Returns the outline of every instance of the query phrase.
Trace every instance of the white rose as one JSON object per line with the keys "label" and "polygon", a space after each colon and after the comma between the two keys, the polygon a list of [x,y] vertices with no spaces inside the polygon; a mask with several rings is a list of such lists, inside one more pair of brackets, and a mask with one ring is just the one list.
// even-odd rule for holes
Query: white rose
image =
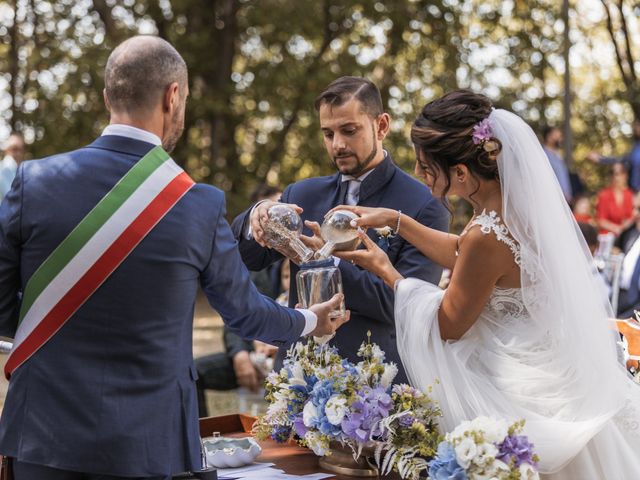
{"label": "white rose", "polygon": [[447,441],[451,442],[454,438],[455,439],[463,438],[465,433],[471,429],[471,422],[467,421],[464,421],[458,425],[452,432],[446,435]]}
{"label": "white rose", "polygon": [[325,406],[325,413],[329,422],[334,426],[340,425],[342,420],[347,412],[347,401],[345,397],[341,395],[334,395],[330,397]]}
{"label": "white rose", "polygon": [[313,431],[308,431],[304,437],[308,447],[311,448],[314,453],[318,456],[325,456],[327,452],[325,448],[317,433]]}
{"label": "white rose", "polygon": [[496,446],[490,443],[484,442],[485,443],[478,444],[477,447],[476,457],[474,462],[480,466],[484,466],[491,462],[499,452]]}
{"label": "white rose", "polygon": [[477,450],[476,444],[472,438],[467,437],[462,439],[459,444],[455,446],[454,451],[455,449],[456,458],[458,463],[462,468],[467,469],[476,456]]}
{"label": "white rose", "polygon": [[398,372],[398,367],[393,363],[389,363],[385,368],[380,380],[381,385],[386,389],[391,385],[394,379]]}
{"label": "white rose", "polygon": [[486,466],[484,471],[485,475],[479,478],[490,480],[495,480],[502,479],[508,477],[510,470],[509,466],[503,462],[499,460],[495,460],[492,462],[490,462],[488,466]]}
{"label": "white rose", "polygon": [[533,466],[527,463],[522,463],[519,468],[519,471],[521,480],[539,480],[539,475],[537,471],[533,467]]}
{"label": "white rose", "polygon": [[318,414],[317,409],[312,402],[307,402],[304,407],[303,412],[303,422],[305,426],[309,428],[312,426],[312,422],[317,418]]}
{"label": "white rose", "polygon": [[508,425],[506,421],[502,419],[497,419],[484,416],[475,418],[471,423],[471,428],[474,430],[484,431],[485,441],[492,443],[501,443],[508,434]]}

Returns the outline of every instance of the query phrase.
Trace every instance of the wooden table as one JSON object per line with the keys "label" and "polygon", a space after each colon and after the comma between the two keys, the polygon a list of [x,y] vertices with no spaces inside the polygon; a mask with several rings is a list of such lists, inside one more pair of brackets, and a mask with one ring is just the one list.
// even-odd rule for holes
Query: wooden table
{"label": "wooden table", "polygon": [[[318,464],[318,457],[308,449],[304,448],[292,443],[280,444],[272,440],[258,441],[263,451],[256,461],[274,463],[276,467],[283,470],[288,474],[301,475],[320,472],[331,473],[320,468]],[[222,435],[233,437],[244,437],[249,436],[255,418],[240,414],[223,416],[200,418],[200,433],[202,437],[212,436],[213,432],[218,432]],[[356,478],[364,478],[342,475],[334,475],[333,479],[344,480],[352,480]],[[401,478],[395,474],[383,477],[386,480],[395,480]]]}

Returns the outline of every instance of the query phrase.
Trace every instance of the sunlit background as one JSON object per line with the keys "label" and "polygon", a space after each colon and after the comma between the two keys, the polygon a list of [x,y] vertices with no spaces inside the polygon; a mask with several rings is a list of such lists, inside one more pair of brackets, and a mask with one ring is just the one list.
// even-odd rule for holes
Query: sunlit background
{"label": "sunlit background", "polygon": [[[25,133],[32,159],[90,143],[108,121],[102,101],[103,69],[109,52],[122,40],[136,33],[155,33],[171,41],[186,59],[190,70],[191,96],[185,135],[174,156],[197,180],[212,183],[226,191],[231,215],[243,210],[252,187],[261,182],[284,185],[293,180],[331,171],[321,142],[312,100],[331,80],[342,75],[364,75],[378,83],[394,123],[387,145],[397,162],[410,169],[414,158],[406,133],[416,111],[428,101],[450,89],[468,87],[489,94],[499,106],[514,110],[538,129],[544,124],[562,125],[565,82],[563,2],[559,0],[508,1],[486,0],[404,0],[339,2],[330,0],[190,0],[176,1],[90,0],[72,1],[13,0],[0,2],[0,142],[14,129]],[[613,154],[624,152],[629,144],[634,107],[640,113],[638,81],[640,33],[638,22],[640,7],[637,1],[577,0],[569,2],[571,123],[575,143],[571,155],[580,166],[587,151],[594,149]],[[602,176],[596,166],[582,166],[588,185],[596,189]]]}

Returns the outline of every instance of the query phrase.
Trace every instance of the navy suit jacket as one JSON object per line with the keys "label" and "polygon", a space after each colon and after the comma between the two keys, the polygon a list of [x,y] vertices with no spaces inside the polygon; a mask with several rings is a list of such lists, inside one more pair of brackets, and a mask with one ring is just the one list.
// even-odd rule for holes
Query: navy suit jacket
{"label": "navy suit jacket", "polygon": [[[198,414],[195,385],[197,376],[192,357],[192,327],[195,298],[199,284],[231,330],[246,338],[285,345],[297,340],[305,325],[302,313],[281,307],[257,292],[242,261],[235,240],[225,217],[224,194],[213,186],[194,185],[53,338],[12,374],[0,424],[0,453],[23,461],[62,469],[129,477],[166,476],[173,473],[200,468]],[[103,136],[87,147],[75,151],[21,164],[12,188],[0,207],[0,335],[13,337],[16,331],[19,294],[32,274],[62,240],[134,164],[154,146],[148,143],[119,136]]]}
{"label": "navy suit jacket", "polygon": [[[399,370],[395,383],[408,382],[397,351],[394,315],[394,292],[378,277],[348,262],[340,261],[339,266],[343,281],[346,307],[351,310],[351,319],[337,331],[332,343],[338,347],[340,354],[354,361],[359,360],[356,355],[359,345],[365,340],[367,331],[371,331],[373,340],[387,353],[387,360],[397,363]],[[380,165],[362,181],[358,205],[398,209],[425,225],[443,231],[448,230],[449,214],[440,201],[432,196],[428,188],[401,170],[388,155]],[[341,182],[341,175],[337,173],[331,176],[307,179],[288,186],[282,194],[282,202],[296,204],[303,208],[302,219],[321,223],[325,214],[332,208],[345,202],[348,182]],[[397,270],[405,277],[414,277],[437,284],[441,278],[442,269],[423,255],[399,235],[390,240],[387,254]],[[236,237],[239,241],[242,257],[250,270],[260,270],[280,256],[277,252],[260,247],[255,241],[246,239],[244,234],[250,210],[236,217],[232,225]],[[298,267],[292,263],[290,305],[297,303],[297,288],[294,280]],[[376,244],[379,239],[373,229],[367,232]],[[280,360],[285,352],[280,348]],[[310,231],[306,229],[305,234],[310,235]]]}

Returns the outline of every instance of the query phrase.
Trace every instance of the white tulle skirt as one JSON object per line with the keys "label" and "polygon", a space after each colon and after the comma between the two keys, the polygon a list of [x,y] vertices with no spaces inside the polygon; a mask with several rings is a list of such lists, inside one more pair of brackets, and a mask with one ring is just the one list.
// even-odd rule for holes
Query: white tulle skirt
{"label": "white tulle skirt", "polygon": [[522,419],[526,421],[524,432],[529,438],[541,459],[539,466],[542,478],[556,480],[602,479],[611,480],[640,479],[640,388],[620,369],[619,383],[625,393],[612,398],[599,390],[600,385],[585,385],[584,376],[578,375],[580,366],[560,357],[549,345],[553,340],[548,333],[536,331],[536,322],[529,322],[518,295],[512,291],[499,291],[471,329],[458,341],[442,341],[437,318],[444,291],[430,284],[416,279],[405,279],[396,285],[395,313],[398,335],[398,348],[409,379],[415,387],[425,389],[430,386],[443,411],[441,426],[444,431],[450,431],[461,422],[483,415],[514,421]]}

